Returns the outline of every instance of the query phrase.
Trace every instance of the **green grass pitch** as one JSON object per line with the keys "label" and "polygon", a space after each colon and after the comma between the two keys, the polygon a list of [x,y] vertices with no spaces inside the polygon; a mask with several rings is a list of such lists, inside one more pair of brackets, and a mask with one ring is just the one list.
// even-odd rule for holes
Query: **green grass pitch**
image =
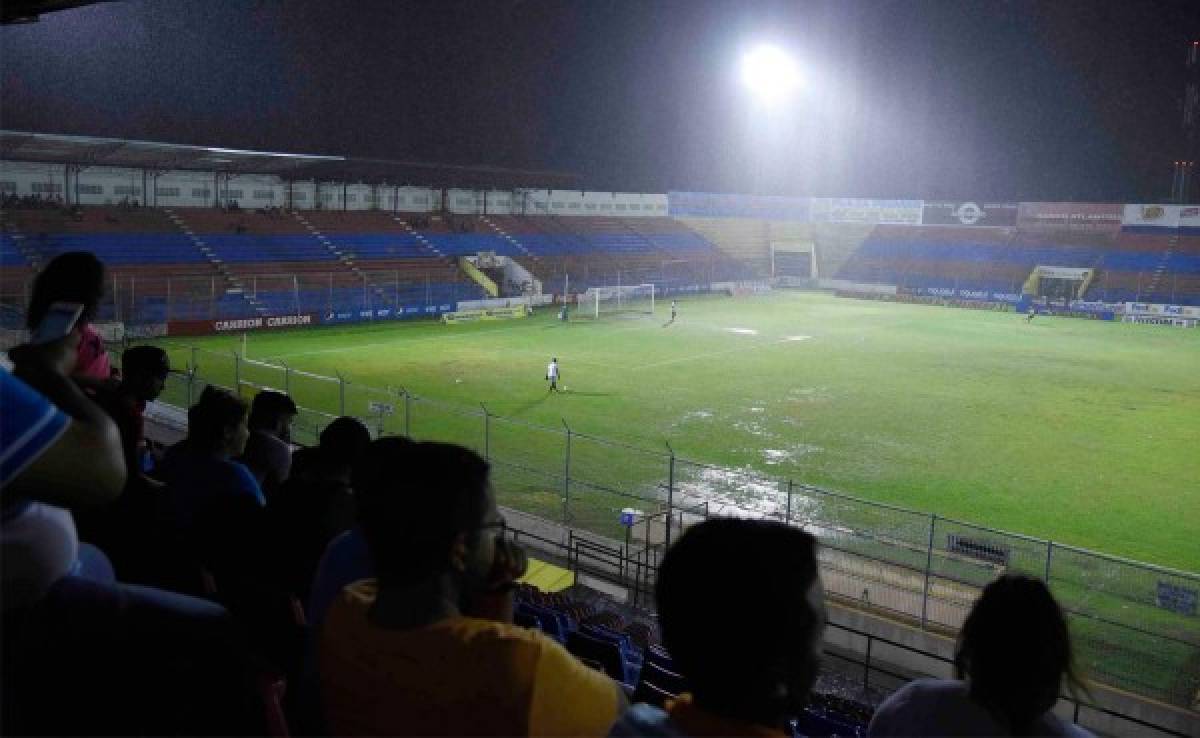
{"label": "green grass pitch", "polygon": [[[372,387],[402,387],[425,399],[413,410],[413,435],[473,442],[483,435],[478,419],[454,413],[485,406],[493,415],[581,433],[664,452],[667,440],[679,457],[812,484],[874,500],[1191,571],[1200,569],[1200,331],[1043,317],[1028,323],[1020,315],[840,299],[813,293],[780,292],[753,298],[706,297],[681,300],[679,319],[666,327],[667,307],[661,300],[656,315],[558,323],[548,308],[529,319],[468,324],[389,323],[249,335],[247,349],[251,359],[285,363],[293,369],[348,378],[347,411],[366,415]],[[493,427],[493,454],[537,464],[561,464],[563,438],[498,420]],[[242,351],[240,336],[166,339],[175,366],[184,367],[194,344],[200,375],[227,384],[232,382],[231,350]],[[336,412],[338,386],[294,373],[289,383],[300,404]],[[587,458],[586,438],[576,450],[579,464],[609,465],[612,475],[649,475],[636,451],[623,463]],[[243,363],[241,380],[280,387],[282,373]],[[543,375],[551,356],[559,357],[566,392],[551,395]]]}

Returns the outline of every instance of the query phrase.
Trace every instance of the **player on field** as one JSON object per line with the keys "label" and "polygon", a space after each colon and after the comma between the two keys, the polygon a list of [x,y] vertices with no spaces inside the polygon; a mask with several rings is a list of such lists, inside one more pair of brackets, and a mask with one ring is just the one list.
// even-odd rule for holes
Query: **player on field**
{"label": "player on field", "polygon": [[547,367],[546,379],[550,382],[550,392],[558,392],[557,384],[560,376],[557,358],[553,358]]}
{"label": "player on field", "polygon": [[670,307],[670,319],[665,323],[663,327],[667,327],[675,322],[677,315],[677,301],[672,299]]}
{"label": "player on field", "polygon": [[1031,303],[1029,307],[1027,316],[1026,317],[1026,321],[1027,323],[1031,322],[1037,313],[1036,306],[1035,304]]}

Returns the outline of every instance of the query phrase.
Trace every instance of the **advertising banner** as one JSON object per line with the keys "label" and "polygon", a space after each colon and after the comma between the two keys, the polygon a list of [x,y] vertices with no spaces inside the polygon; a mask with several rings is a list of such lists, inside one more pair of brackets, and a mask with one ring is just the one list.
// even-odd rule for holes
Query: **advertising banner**
{"label": "advertising banner", "polygon": [[1086,278],[1092,270],[1088,268],[1077,268],[1050,266],[1042,266],[1040,265],[1036,267],[1036,273],[1040,277],[1060,279],[1081,280]]}
{"label": "advertising banner", "polygon": [[1018,204],[1017,224],[1022,228],[1042,228],[1050,230],[1102,231],[1120,229],[1124,213],[1124,206],[1119,204],[1055,202],[1023,202]]}
{"label": "advertising banner", "polygon": [[397,308],[380,308],[376,309],[329,311],[322,317],[321,322],[327,324],[364,322],[374,320],[402,319],[426,316],[433,316],[455,309],[451,303],[436,305],[415,305],[401,306]]}
{"label": "advertising banner", "polygon": [[669,192],[668,197],[668,214],[674,217],[727,217],[775,220],[808,221],[810,217],[810,198],[774,196],[762,196],[689,192]]}
{"label": "advertising banner", "polygon": [[529,314],[526,306],[520,306],[458,311],[443,313],[442,318],[443,322],[449,323],[464,322],[472,322],[480,320],[489,320],[523,318]]}
{"label": "advertising banner", "polygon": [[926,286],[909,288],[906,290],[915,295],[948,299],[972,300],[994,302],[1005,302],[1012,303],[1019,302],[1021,298],[1020,293],[978,289],[966,289],[949,287]]}
{"label": "advertising banner", "polygon": [[938,225],[984,227],[1011,227],[1017,224],[1018,206],[1014,203],[925,201],[923,206],[922,225]]}
{"label": "advertising banner", "polygon": [[1186,318],[1200,318],[1200,306],[1188,306],[1127,302],[1125,306],[1125,312],[1130,315],[1151,315]]}
{"label": "advertising banner", "polygon": [[294,315],[244,318],[238,319],[170,321],[167,325],[167,335],[171,336],[184,335],[182,336],[205,335],[217,333],[237,333],[251,331],[283,329],[314,325],[318,322],[315,315],[309,313]]}
{"label": "advertising banner", "polygon": [[1172,205],[1148,204],[1125,204],[1122,223],[1126,227],[1176,228],[1180,225],[1180,206]]}
{"label": "advertising banner", "polygon": [[920,225],[922,218],[923,200],[883,200],[848,198],[813,198],[811,205],[811,217],[813,222],[824,223],[892,224],[907,225]]}
{"label": "advertising banner", "polygon": [[1179,225],[1180,229],[1188,229],[1196,234],[1200,234],[1200,206],[1182,206],[1179,212]]}

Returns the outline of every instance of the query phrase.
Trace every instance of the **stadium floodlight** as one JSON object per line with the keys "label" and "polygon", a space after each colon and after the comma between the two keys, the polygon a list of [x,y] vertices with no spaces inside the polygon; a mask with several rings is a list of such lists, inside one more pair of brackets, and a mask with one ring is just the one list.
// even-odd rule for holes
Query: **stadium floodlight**
{"label": "stadium floodlight", "polygon": [[761,45],[751,50],[742,58],[741,73],[742,82],[758,100],[767,105],[777,104],[786,99],[804,83],[793,58],[781,48],[771,45]]}

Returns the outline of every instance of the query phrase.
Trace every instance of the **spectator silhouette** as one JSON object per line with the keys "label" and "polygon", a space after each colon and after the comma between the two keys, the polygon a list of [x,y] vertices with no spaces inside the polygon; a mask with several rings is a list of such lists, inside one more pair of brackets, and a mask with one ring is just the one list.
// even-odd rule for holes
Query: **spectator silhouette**
{"label": "spectator silhouette", "polygon": [[111,559],[119,577],[124,581],[141,582],[150,581],[151,575],[145,568],[153,562],[149,538],[155,523],[154,518],[163,485],[143,472],[142,458],[145,451],[144,412],[147,403],[156,400],[161,393],[170,368],[167,354],[161,348],[153,346],[135,346],[122,353],[122,373],[116,388],[97,392],[97,402],[115,422],[120,434],[128,476],[123,493],[114,503],[90,510],[76,509],[75,514],[81,538],[100,547]]}
{"label": "spectator silhouette", "polygon": [[67,377],[76,364],[78,331],[49,344],[19,346],[11,352],[15,374],[0,369],[0,477],[0,564],[3,568],[2,674],[4,727],[9,734],[116,734],[241,733],[258,730],[247,691],[249,662],[238,632],[224,609],[214,603],[116,581],[102,554],[78,543],[68,506],[77,508],[112,502],[126,482],[120,437],[111,419]]}
{"label": "spectator silhouette", "polygon": [[1074,671],[1068,625],[1063,613],[1043,581],[1020,575],[1003,575],[986,586],[962,626],[955,655],[956,680],[917,680],[901,688],[879,707],[869,727],[869,736],[982,736],[986,735],[1091,736],[1085,729],[1062,721],[1051,712],[1065,681],[1073,689],[1084,686]]}
{"label": "spectator silhouette", "polygon": [[79,336],[78,328],[66,337],[52,343],[15,347],[10,353],[15,368],[12,374],[0,369],[0,500],[3,504],[3,515],[0,519],[0,564],[3,570],[3,604],[5,609],[35,602],[59,579],[75,569],[79,545],[73,519],[66,508],[94,506],[112,502],[120,493],[127,477],[118,432],[109,417],[82,393],[68,376],[74,366]]}
{"label": "spectator silhouette", "polygon": [[692,736],[791,736],[787,722],[802,711],[818,674],[825,617],[823,594],[817,571],[815,538],[797,529],[774,522],[728,519],[710,520],[693,526],[665,553],[656,584],[656,598],[664,644],[692,691],[667,702],[665,710],[643,704],[633,706],[612,729],[611,736],[673,735]]}
{"label": "spectator silhouette", "polygon": [[330,541],[353,526],[355,521],[355,502],[351,484],[351,471],[355,462],[371,441],[368,429],[362,422],[352,417],[339,417],[320,433],[319,446],[296,452],[291,476],[268,502],[268,512],[280,576],[290,592],[305,603],[320,559]]}
{"label": "spectator silhouette", "polygon": [[230,392],[209,385],[188,412],[188,437],[168,449],[157,470],[158,477],[167,485],[163,514],[168,530],[180,540],[190,556],[216,576],[218,587],[243,591],[253,588],[256,577],[250,570],[263,564],[261,550],[265,528],[264,498],[257,482],[245,466],[231,459],[243,450],[248,434],[246,423],[247,404]]}
{"label": "spectator silhouette", "polygon": [[269,500],[289,476],[291,463],[291,427],[299,410],[288,394],[270,390],[263,390],[258,393],[252,402],[248,424],[250,433],[241,460],[252,473]]}
{"label": "spectator silhouette", "polygon": [[72,375],[85,387],[94,388],[102,386],[109,380],[111,371],[109,359],[101,337],[92,326],[105,292],[105,266],[95,255],[89,252],[63,252],[50,260],[34,279],[26,316],[27,326],[31,331],[36,329],[54,302],[79,303],[83,308],[79,321],[80,337],[76,362]]}
{"label": "spectator silhouette", "polygon": [[503,537],[504,526],[491,489],[488,464],[472,451],[448,444],[383,439],[373,443],[354,471],[354,488],[367,492],[360,517],[377,578],[348,585],[326,614],[320,648],[320,679],[328,725],[333,735],[601,735],[611,723],[623,698],[616,683],[581,663],[545,635],[511,625],[513,583],[525,568],[524,555]]}

